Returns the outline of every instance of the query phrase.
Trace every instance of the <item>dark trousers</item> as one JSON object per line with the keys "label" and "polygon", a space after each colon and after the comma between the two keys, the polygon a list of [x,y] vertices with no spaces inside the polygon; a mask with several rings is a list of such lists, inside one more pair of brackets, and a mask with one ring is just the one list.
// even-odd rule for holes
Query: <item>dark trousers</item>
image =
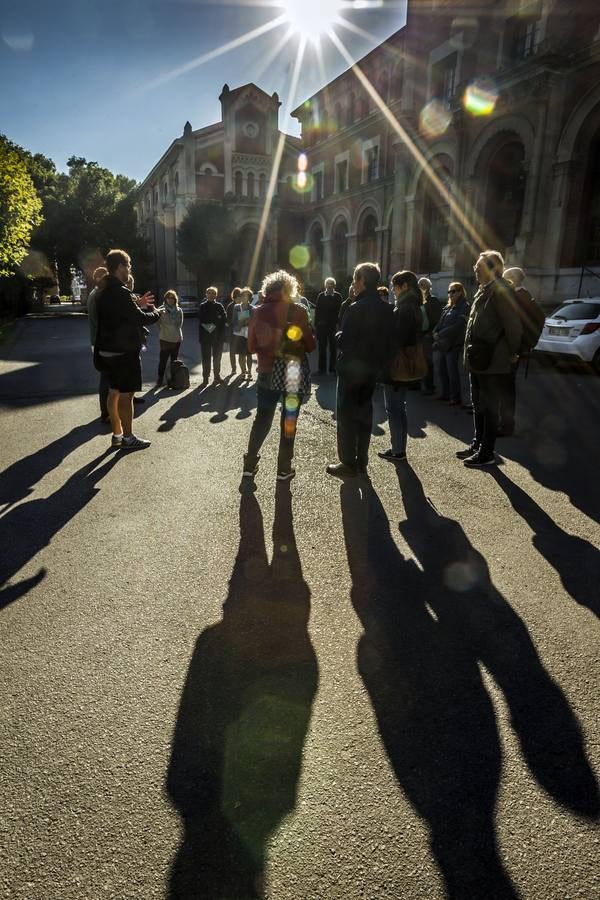
{"label": "dark trousers", "polygon": [[358,383],[349,382],[338,376],[336,398],[337,438],[338,456],[341,462],[349,466],[363,468],[368,465],[368,453],[371,435],[373,412],[372,399],[376,382]]}
{"label": "dark trousers", "polygon": [[98,391],[99,397],[100,413],[103,418],[107,417],[109,415],[108,408],[108,394],[110,387],[107,372],[100,372],[99,387]]}
{"label": "dark trousers", "polygon": [[501,393],[499,409],[499,427],[503,434],[509,435],[514,433],[515,425],[516,391],[516,379],[518,363],[512,366],[510,374],[499,376],[501,379]]}
{"label": "dark trousers", "polygon": [[329,348],[329,372],[335,372],[336,368],[335,364],[336,362],[337,349],[335,337],[336,330],[335,326],[328,327],[320,326],[317,330],[318,348],[318,369],[322,372],[327,371],[327,351]]}
{"label": "dark trousers", "polygon": [[181,342],[169,342],[160,340],[160,352],[157,382],[162,384],[169,359],[171,360],[171,363],[178,358],[179,349],[181,345]]}
{"label": "dark trousers", "polygon": [[479,449],[483,456],[491,456],[494,452],[495,444],[498,428],[498,419],[503,375],[471,373],[471,388],[474,413],[474,424],[475,430],[474,443]]}
{"label": "dark trousers", "polygon": [[217,336],[213,331],[213,335],[201,335],[200,342],[203,380],[208,382],[211,372],[211,359],[215,379],[220,378],[220,369],[223,344],[220,336]]}
{"label": "dark trousers", "polygon": [[251,429],[247,455],[252,463],[256,461],[261,448],[271,429],[278,401],[282,400],[280,424],[280,437],[277,468],[280,472],[289,471],[293,460],[297,421],[300,409],[300,399],[298,395],[284,394],[280,391],[273,390],[268,387],[271,378],[270,373],[262,373],[258,375],[257,390],[257,412]]}
{"label": "dark trousers", "polygon": [[455,401],[461,402],[461,390],[459,366],[459,359],[463,349],[454,349],[448,351],[439,353],[439,370],[441,385],[441,392],[443,396]]}

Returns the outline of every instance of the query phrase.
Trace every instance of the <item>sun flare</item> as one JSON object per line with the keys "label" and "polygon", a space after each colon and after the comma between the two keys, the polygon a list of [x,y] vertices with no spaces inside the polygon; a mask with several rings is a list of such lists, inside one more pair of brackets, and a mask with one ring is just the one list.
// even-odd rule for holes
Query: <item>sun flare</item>
{"label": "sun flare", "polygon": [[343,0],[287,0],[283,5],[286,18],[292,28],[308,40],[316,41],[323,34],[328,32],[336,23],[340,12],[343,6]]}

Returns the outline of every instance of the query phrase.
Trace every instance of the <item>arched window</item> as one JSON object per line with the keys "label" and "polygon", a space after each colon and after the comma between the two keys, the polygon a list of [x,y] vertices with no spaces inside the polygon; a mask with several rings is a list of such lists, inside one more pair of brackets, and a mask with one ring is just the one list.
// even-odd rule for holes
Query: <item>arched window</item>
{"label": "arched window", "polygon": [[255,194],[255,177],[253,172],[249,172],[247,176],[247,194],[249,198],[254,198]]}
{"label": "arched window", "polygon": [[236,171],[234,178],[234,191],[237,196],[241,196],[243,188],[243,177],[241,171]]}

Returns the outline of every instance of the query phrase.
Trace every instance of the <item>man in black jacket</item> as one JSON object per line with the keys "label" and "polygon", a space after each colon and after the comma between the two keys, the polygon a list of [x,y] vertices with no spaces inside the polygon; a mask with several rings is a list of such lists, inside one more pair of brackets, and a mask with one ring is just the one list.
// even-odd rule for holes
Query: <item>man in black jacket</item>
{"label": "man in black jacket", "polygon": [[335,337],[339,312],[342,304],[342,296],[335,290],[336,282],[334,278],[330,277],[324,281],[325,290],[319,294],[316,301],[315,322],[315,327],[318,343],[318,351],[319,355],[318,372],[323,375],[327,370],[327,350],[329,347],[329,371],[333,374],[336,370],[335,362],[337,350]]}
{"label": "man in black jacket", "polygon": [[340,477],[352,477],[366,471],[372,426],[372,396],[378,379],[388,370],[393,350],[394,319],[392,306],[380,299],[377,289],[381,276],[379,266],[373,263],[361,263],[355,270],[352,284],[356,299],[348,308],[344,317],[341,330],[337,336],[339,348],[336,405],[338,453],[340,463],[327,465],[327,473]]}
{"label": "man in black jacket", "polygon": [[147,306],[147,311],[142,310],[126,285],[131,273],[131,259],[124,250],[114,249],[107,254],[106,261],[107,275],[102,284],[96,302],[98,322],[94,357],[97,368],[106,373],[109,383],[108,406],[113,432],[111,445],[118,449],[142,449],[149,446],[151,442],[136,437],[132,432],[133,412],[133,394],[142,389],[142,380],[140,354],[142,343],[143,326],[157,321],[161,316],[153,308],[154,298],[151,293],[143,294],[138,303]]}
{"label": "man in black jacket", "polygon": [[206,291],[205,300],[199,305],[199,337],[201,352],[203,378],[200,388],[206,387],[209,380],[212,362],[215,384],[221,383],[220,368],[223,343],[223,335],[226,324],[226,313],[222,304],[217,301],[218,292],[215,287],[209,287]]}

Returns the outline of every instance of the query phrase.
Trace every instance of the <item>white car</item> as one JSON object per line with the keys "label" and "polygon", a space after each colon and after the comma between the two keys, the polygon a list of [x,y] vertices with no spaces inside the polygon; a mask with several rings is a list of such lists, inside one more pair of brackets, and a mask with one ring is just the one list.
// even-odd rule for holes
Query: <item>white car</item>
{"label": "white car", "polygon": [[566,300],[547,318],[540,338],[534,350],[538,352],[572,358],[591,364],[600,375],[600,297],[589,298]]}

